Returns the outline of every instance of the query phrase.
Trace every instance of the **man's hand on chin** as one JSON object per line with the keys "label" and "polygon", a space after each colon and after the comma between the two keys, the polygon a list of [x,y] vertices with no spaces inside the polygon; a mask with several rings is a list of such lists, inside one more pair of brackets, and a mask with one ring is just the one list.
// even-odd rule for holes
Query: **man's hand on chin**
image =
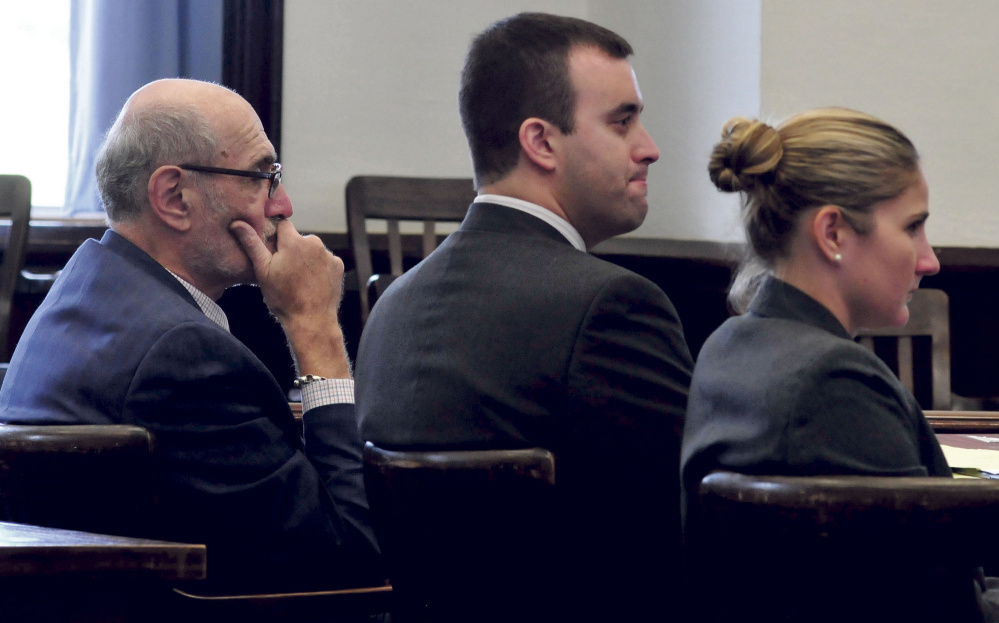
{"label": "man's hand on chin", "polygon": [[300,374],[310,374],[332,378],[349,378],[350,371],[337,314],[342,295],[344,266],[341,260],[325,248],[321,240],[314,235],[302,236],[288,219],[277,220],[273,253],[252,227],[244,221],[233,221],[230,229],[250,259],[256,279],[270,312],[279,320],[289,340]]}

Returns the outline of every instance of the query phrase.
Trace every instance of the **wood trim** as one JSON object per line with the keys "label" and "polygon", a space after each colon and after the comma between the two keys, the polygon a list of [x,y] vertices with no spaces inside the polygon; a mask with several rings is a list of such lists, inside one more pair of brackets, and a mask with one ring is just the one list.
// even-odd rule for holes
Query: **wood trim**
{"label": "wood trim", "polygon": [[[90,238],[100,239],[108,227],[105,221],[93,219],[31,219],[29,233],[29,253],[71,253],[86,240]],[[5,236],[7,225],[3,223],[0,227],[0,236]]]}
{"label": "wood trim", "polygon": [[[603,242],[592,250],[593,254],[604,256],[627,256],[657,258],[686,259],[727,266],[737,266],[743,250],[742,243],[690,240],[620,237]],[[29,235],[29,251],[59,251],[71,253],[87,238],[100,238],[107,226],[101,219],[32,219]],[[977,271],[999,268],[999,248],[967,247],[935,247],[943,269],[959,271]],[[351,258],[348,235],[340,232],[314,232],[329,248],[339,255]],[[422,258],[423,237],[420,233],[402,234],[402,247],[405,257]],[[388,241],[383,233],[370,236],[372,251],[388,251]],[[9,229],[9,222],[0,221],[0,239],[5,239]],[[438,242],[445,237],[439,236]]]}
{"label": "wood trim", "polygon": [[988,268],[999,268],[999,248],[969,247],[933,247],[942,267],[967,269]]}
{"label": "wood trim", "polygon": [[999,433],[999,412],[991,411],[941,411],[929,410],[924,413],[935,433]]}
{"label": "wood trim", "polygon": [[1,522],[0,529],[0,577],[51,576],[63,577],[67,574],[89,574],[114,572],[151,573],[166,580],[199,580],[206,576],[206,545],[186,544],[106,535],[5,522]]}
{"label": "wood trim", "polygon": [[617,255],[700,260],[716,264],[737,265],[743,256],[745,246],[741,243],[695,240],[663,239],[631,237],[618,237],[600,243],[591,250],[594,255]]}

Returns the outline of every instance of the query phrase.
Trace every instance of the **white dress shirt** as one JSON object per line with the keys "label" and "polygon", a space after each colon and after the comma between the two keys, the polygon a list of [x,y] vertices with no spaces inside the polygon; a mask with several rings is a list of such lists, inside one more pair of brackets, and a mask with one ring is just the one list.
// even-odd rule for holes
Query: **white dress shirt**
{"label": "white dress shirt", "polygon": [[532,215],[544,221],[552,226],[557,230],[577,249],[584,252],[586,251],[585,245],[578,231],[568,222],[551,211],[540,206],[526,201],[506,196],[490,194],[483,194],[476,197],[474,203],[492,203],[519,210]]}

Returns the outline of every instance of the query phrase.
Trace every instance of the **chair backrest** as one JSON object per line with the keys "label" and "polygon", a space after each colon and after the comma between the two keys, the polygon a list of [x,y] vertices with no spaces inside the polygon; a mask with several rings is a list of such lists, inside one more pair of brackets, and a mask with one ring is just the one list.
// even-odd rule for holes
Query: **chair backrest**
{"label": "chair backrest", "polygon": [[384,450],[367,443],[365,450],[365,481],[375,527],[392,582],[395,605],[392,615],[400,620],[455,621],[545,620],[556,599],[552,575],[554,539],[554,458],[549,451],[538,448],[511,450],[421,452]]}
{"label": "chair backrest", "polygon": [[148,536],[148,526],[156,502],[152,485],[153,439],[151,433],[140,427],[125,425],[61,425],[43,426],[2,424],[0,428],[0,510],[5,520],[42,526],[128,536]]}
{"label": "chair backrest", "polygon": [[999,519],[999,481],[943,478],[844,476],[784,477],[714,472],[704,478],[699,491],[701,528],[693,551],[701,569],[724,569],[725,588],[714,591],[719,618],[730,620],[792,620],[796,621],[857,620],[953,621],[976,620],[977,606],[973,580],[982,561],[999,550],[992,535]]}
{"label": "chair backrest", "polygon": [[471,178],[436,178],[373,176],[357,176],[350,179],[346,187],[345,196],[348,230],[356,268],[361,305],[362,324],[366,319],[373,301],[369,302],[368,283],[373,274],[370,243],[368,237],[366,219],[383,219],[387,221],[388,246],[391,276],[400,276],[403,271],[403,255],[399,222],[404,221],[423,222],[422,257],[429,255],[437,246],[436,222],[461,222],[476,194]]}
{"label": "chair backrest", "polygon": [[27,177],[17,175],[0,175],[0,219],[9,219],[11,223],[0,264],[0,357],[5,361],[9,360],[10,354],[9,339],[12,302],[19,275],[23,267],[26,252],[30,219],[31,199],[31,184]]}
{"label": "chair backrest", "polygon": [[858,341],[885,360],[902,382],[917,398],[924,409],[946,410],[951,408],[949,298],[944,291],[933,289],[917,289],[909,304],[909,320],[904,327],[873,330],[861,330],[858,334]]}

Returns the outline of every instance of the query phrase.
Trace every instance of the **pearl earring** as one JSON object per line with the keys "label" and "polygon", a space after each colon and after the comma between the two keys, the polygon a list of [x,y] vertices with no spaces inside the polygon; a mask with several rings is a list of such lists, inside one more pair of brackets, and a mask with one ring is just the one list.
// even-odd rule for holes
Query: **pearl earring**
{"label": "pearl earring", "polygon": [[842,256],[840,253],[836,253],[833,258],[837,263],[842,261]]}

